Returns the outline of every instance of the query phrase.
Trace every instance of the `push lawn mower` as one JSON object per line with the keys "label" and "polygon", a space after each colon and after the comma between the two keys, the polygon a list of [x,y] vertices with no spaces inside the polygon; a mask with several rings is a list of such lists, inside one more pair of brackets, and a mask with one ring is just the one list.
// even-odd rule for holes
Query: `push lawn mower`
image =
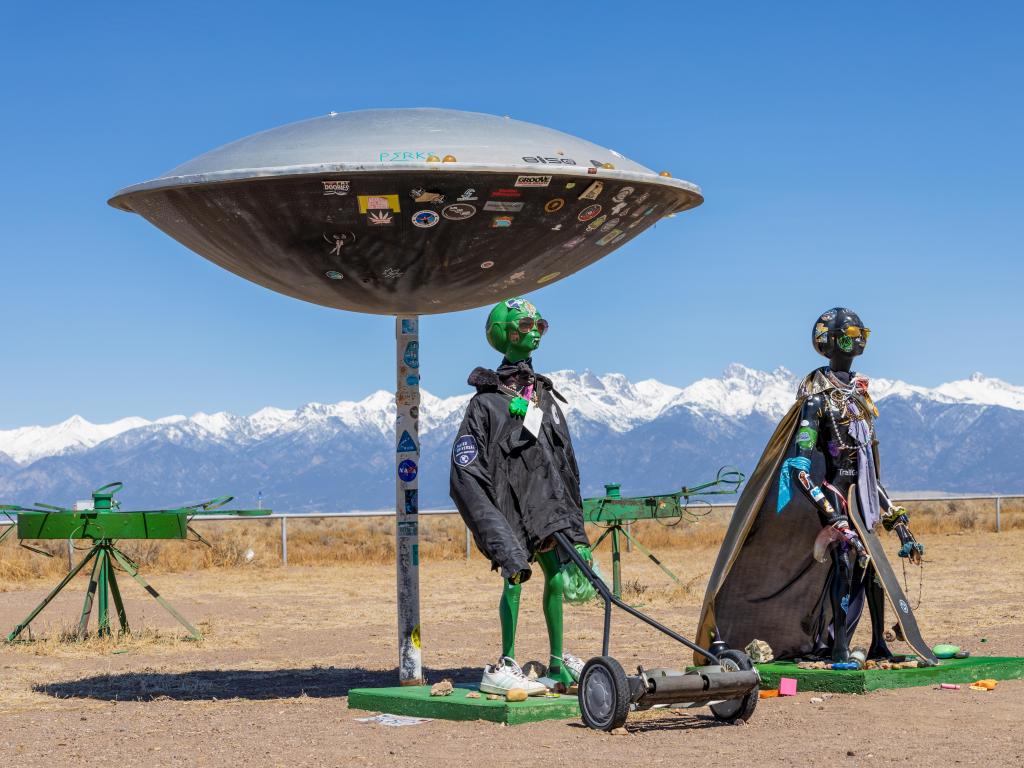
{"label": "push lawn mower", "polygon": [[[604,600],[604,618],[602,654],[589,660],[584,667],[578,685],[578,699],[583,721],[590,728],[607,731],[623,726],[630,712],[648,709],[658,705],[685,708],[708,705],[716,719],[730,723],[749,719],[755,710],[759,696],[759,676],[747,654],[739,650],[723,649],[717,644],[712,650],[702,648],[617,598],[560,531],[553,536],[561,549],[580,570]],[[609,655],[612,604],[712,661],[709,665],[680,670],[660,667],[648,670],[638,666],[637,675],[627,675],[620,663]]]}

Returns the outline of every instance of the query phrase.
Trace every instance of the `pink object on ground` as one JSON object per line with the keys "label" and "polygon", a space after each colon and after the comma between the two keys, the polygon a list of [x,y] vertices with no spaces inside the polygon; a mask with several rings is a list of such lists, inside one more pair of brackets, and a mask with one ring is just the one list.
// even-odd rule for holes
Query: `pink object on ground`
{"label": "pink object on ground", "polygon": [[796,694],[797,690],[797,680],[793,678],[780,677],[779,682],[779,696],[792,696]]}
{"label": "pink object on ground", "polygon": [[941,689],[954,690],[959,690],[961,685],[955,684],[943,683],[939,685]]}

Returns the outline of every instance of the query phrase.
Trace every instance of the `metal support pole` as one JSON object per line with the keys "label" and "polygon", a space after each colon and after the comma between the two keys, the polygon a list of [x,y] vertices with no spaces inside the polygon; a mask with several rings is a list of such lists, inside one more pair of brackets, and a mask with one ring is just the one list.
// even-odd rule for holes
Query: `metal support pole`
{"label": "metal support pole", "polygon": [[996,496],[996,500],[995,527],[996,533],[1001,532],[1001,497]]}
{"label": "metal support pole", "polygon": [[282,564],[286,566],[288,565],[288,553],[287,530],[287,517],[281,517],[281,550]]}
{"label": "metal support pole", "polygon": [[470,559],[471,555],[471,534],[468,525],[465,529],[465,556],[467,563]]}
{"label": "metal support pole", "polygon": [[420,397],[420,374],[418,324],[418,316],[397,316],[395,322],[396,344],[396,558],[399,664],[399,681],[401,685],[422,685],[422,664],[419,608],[418,479],[420,452],[418,424]]}
{"label": "metal support pole", "polygon": [[73,541],[70,537],[67,541],[68,572],[70,572],[73,568],[73,560],[74,546]]}

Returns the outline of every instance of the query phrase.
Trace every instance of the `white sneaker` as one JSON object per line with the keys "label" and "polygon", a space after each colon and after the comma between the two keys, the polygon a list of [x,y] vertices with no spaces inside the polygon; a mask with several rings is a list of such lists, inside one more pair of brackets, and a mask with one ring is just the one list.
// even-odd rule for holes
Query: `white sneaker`
{"label": "white sneaker", "polygon": [[481,692],[502,695],[506,695],[510,690],[518,688],[526,691],[528,696],[543,695],[548,691],[547,687],[535,680],[529,679],[516,662],[509,657],[502,657],[496,665],[486,665],[479,688]]}
{"label": "white sneaker", "polygon": [[581,658],[567,652],[563,652],[561,659],[563,666],[568,670],[575,681],[579,682],[585,663]]}

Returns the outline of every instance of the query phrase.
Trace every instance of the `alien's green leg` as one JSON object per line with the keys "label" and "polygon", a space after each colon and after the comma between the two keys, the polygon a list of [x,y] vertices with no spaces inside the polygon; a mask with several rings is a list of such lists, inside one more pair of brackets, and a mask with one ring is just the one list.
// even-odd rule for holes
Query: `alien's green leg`
{"label": "alien's green leg", "polygon": [[561,682],[568,686],[574,683],[572,676],[562,664],[563,644],[563,575],[559,558],[555,549],[536,555],[545,577],[543,600],[543,610],[548,631],[550,651],[548,677]]}
{"label": "alien's green leg", "polygon": [[499,611],[502,634],[502,655],[515,659],[515,642],[517,623],[519,612],[521,589],[521,584],[506,579],[499,605]]}

